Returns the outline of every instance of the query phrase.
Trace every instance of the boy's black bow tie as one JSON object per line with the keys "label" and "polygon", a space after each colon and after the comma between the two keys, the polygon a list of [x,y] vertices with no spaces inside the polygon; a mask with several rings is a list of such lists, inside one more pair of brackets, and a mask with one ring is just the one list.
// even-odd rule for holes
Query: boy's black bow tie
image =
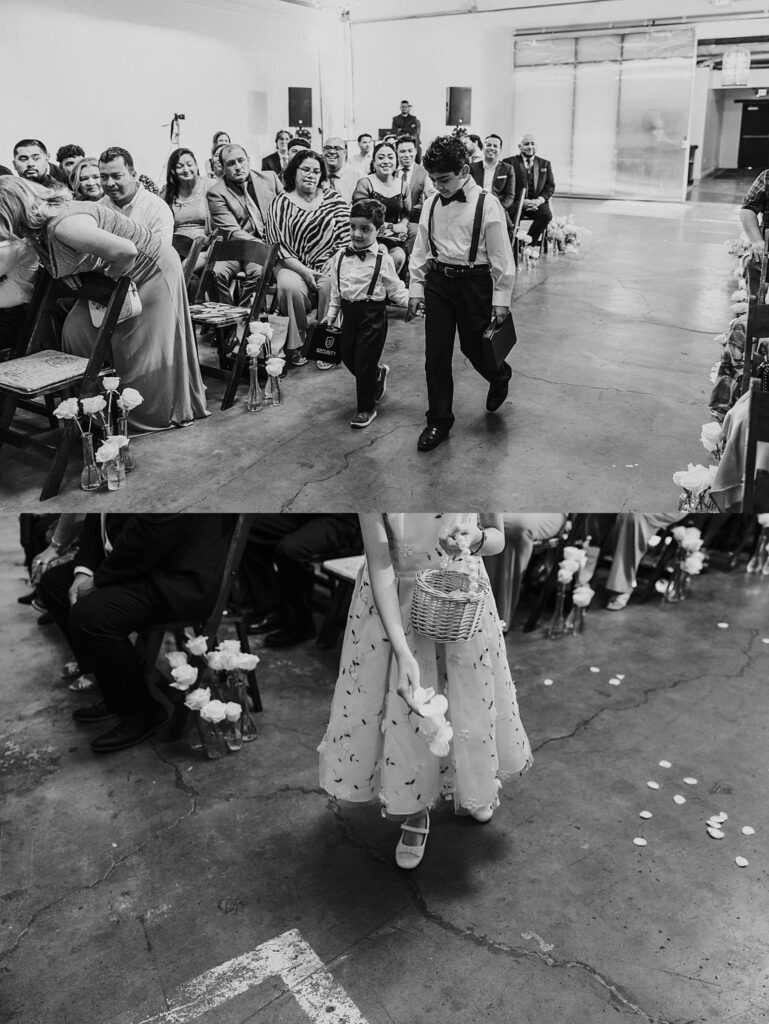
{"label": "boy's black bow tie", "polygon": [[465,193],[460,189],[452,195],[448,197],[440,196],[441,204],[444,206],[452,202],[465,202],[467,201]]}
{"label": "boy's black bow tie", "polygon": [[347,247],[345,250],[345,256],[356,256],[363,261],[365,258],[369,250],[367,249],[359,250],[352,247]]}

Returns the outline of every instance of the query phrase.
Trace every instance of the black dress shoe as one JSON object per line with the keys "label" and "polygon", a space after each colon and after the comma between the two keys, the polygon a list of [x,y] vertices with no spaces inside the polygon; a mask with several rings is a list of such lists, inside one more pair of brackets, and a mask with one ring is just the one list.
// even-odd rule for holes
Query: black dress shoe
{"label": "black dress shoe", "polygon": [[34,590],[29,593],[21,596],[17,598],[17,603],[24,605],[32,605],[32,604],[36,597],[36,590]]}
{"label": "black dress shoe", "polygon": [[91,741],[91,749],[96,753],[109,753],[129,748],[148,738],[166,725],[167,717],[164,710],[158,706],[158,711],[147,715],[133,716],[127,719],[122,719],[111,729]]}
{"label": "black dress shoe", "polygon": [[509,381],[505,380],[504,382],[500,383],[495,382],[490,385],[487,396],[486,405],[487,412],[495,412],[503,403],[507,399],[509,391]]}
{"label": "black dress shoe", "polygon": [[306,628],[301,629],[297,628],[281,629],[267,635],[264,640],[265,646],[273,648],[282,648],[297,645],[307,640],[312,638],[316,635],[316,631],[314,627]]}
{"label": "black dress shoe", "polygon": [[280,627],[281,622],[279,612],[274,611],[267,614],[256,620],[248,625],[247,631],[249,635],[258,635],[274,631]]}
{"label": "black dress shoe", "polygon": [[72,716],[75,721],[86,724],[94,724],[109,720],[117,717],[117,715],[109,710],[104,701],[99,701],[86,707],[79,708],[73,711]]}
{"label": "black dress shoe", "polygon": [[435,448],[449,437],[450,429],[436,425],[428,425],[422,432],[419,437],[417,446],[419,451],[427,452]]}

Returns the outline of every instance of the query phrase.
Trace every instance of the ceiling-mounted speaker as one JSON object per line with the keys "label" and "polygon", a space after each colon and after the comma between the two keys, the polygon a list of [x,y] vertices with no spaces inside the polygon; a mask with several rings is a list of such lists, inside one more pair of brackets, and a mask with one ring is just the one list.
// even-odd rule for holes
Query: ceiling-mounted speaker
{"label": "ceiling-mounted speaker", "polygon": [[471,87],[447,87],[446,110],[446,125],[454,126],[465,125],[471,123]]}
{"label": "ceiling-mounted speaker", "polygon": [[293,127],[312,127],[312,88],[288,87],[288,124]]}

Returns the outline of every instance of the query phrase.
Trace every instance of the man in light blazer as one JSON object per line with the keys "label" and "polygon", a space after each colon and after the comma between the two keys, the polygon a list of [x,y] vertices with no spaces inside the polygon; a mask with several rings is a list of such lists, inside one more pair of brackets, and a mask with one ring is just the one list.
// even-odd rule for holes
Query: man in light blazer
{"label": "man in light blazer", "polygon": [[[251,170],[248,154],[241,145],[231,144],[223,147],[220,156],[224,176],[208,189],[207,198],[212,225],[225,239],[264,239],[264,230],[268,209],[275,196],[284,190],[276,173],[271,171],[258,172]],[[242,303],[250,302],[261,274],[261,266],[255,263],[242,263],[238,261],[224,261],[215,263],[214,269],[219,301],[231,303],[230,285],[235,275],[241,270],[246,274],[242,290]]]}
{"label": "man in light blazer", "polygon": [[397,174],[398,178],[405,182],[405,189],[410,194],[411,204],[409,215],[408,233],[405,245],[406,251],[410,254],[413,248],[417,232],[417,226],[419,222],[424,202],[435,190],[427,173],[421,165],[416,163],[417,145],[416,139],[410,135],[401,135],[396,142],[399,167]]}
{"label": "man in light blazer", "polygon": [[513,225],[512,220],[522,185],[518,186],[516,173],[512,166],[501,159],[502,140],[500,136],[492,133],[483,142],[483,160],[470,162],[470,173],[477,184],[489,191],[499,200],[505,212],[508,233],[512,235]]}
{"label": "man in light blazer", "polygon": [[537,245],[543,232],[553,217],[548,203],[556,188],[550,161],[536,155],[536,147],[534,137],[528,134],[523,136],[519,144],[520,155],[510,156],[507,160],[515,170],[516,177],[526,189],[526,195],[522,217],[532,217],[532,223],[527,232],[531,238],[531,246]]}

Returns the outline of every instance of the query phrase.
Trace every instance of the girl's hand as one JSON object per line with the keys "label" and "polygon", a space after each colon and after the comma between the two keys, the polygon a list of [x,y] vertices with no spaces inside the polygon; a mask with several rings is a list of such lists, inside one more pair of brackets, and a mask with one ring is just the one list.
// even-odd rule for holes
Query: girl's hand
{"label": "girl's hand", "polygon": [[474,525],[457,524],[439,537],[439,544],[448,555],[455,557],[467,549],[476,547],[481,540],[482,534],[479,528]]}
{"label": "girl's hand", "polygon": [[413,654],[409,651],[405,651],[396,657],[398,676],[397,691],[412,712],[420,714],[413,700],[413,692],[419,685],[420,676],[418,664]]}

